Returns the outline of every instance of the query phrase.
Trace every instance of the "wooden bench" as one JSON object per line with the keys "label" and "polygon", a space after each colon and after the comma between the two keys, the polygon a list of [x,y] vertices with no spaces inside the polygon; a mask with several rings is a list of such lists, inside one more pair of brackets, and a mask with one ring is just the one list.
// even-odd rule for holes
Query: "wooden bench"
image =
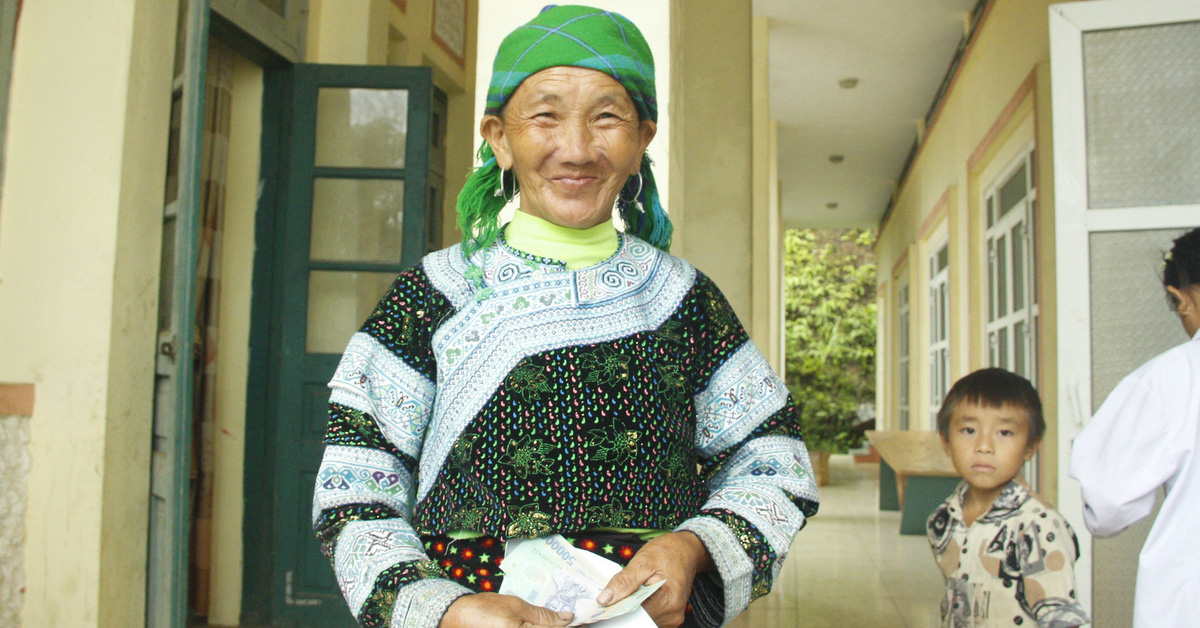
{"label": "wooden bench", "polygon": [[880,469],[880,510],[901,510],[901,534],[925,534],[925,523],[932,511],[954,491],[961,479],[942,447],[940,436],[936,432],[920,431],[873,431],[866,431],[867,438],[881,456]]}

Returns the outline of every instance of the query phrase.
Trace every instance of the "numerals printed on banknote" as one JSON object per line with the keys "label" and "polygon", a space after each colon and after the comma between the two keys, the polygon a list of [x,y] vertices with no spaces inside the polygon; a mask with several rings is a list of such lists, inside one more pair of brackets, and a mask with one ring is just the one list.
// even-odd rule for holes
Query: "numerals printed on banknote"
{"label": "numerals printed on banknote", "polygon": [[637,609],[644,600],[655,592],[665,581],[643,586],[626,598],[608,607],[601,607],[595,600],[610,578],[596,569],[580,554],[586,551],[575,548],[559,535],[536,539],[510,540],[502,567],[505,576],[499,593],[514,595],[532,604],[544,607],[556,612],[565,611],[575,615],[572,626],[587,624],[623,615]]}

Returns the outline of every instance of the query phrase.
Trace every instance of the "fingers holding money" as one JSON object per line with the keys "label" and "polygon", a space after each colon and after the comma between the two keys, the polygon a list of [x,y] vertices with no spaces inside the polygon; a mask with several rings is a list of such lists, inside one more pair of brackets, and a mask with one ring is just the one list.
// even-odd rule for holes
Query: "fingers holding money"
{"label": "fingers holding money", "polygon": [[492,593],[477,593],[458,598],[447,610],[439,624],[439,628],[559,628],[567,626],[574,619],[571,613],[557,613],[546,608],[530,604],[515,596]]}
{"label": "fingers holding money", "polygon": [[666,580],[659,590],[643,602],[642,606],[659,627],[672,627],[680,625],[684,620],[684,614],[696,572],[712,568],[711,558],[699,539],[691,532],[675,532],[658,537],[650,541],[637,552],[626,567],[611,579],[597,599],[601,605],[610,605],[628,596],[640,586]]}

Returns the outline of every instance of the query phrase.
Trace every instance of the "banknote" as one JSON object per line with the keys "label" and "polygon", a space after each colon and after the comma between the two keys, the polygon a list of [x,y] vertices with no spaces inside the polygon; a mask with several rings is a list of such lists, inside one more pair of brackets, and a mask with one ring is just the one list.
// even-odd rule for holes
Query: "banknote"
{"label": "banknote", "polygon": [[641,603],[662,585],[664,581],[642,587],[626,598],[608,607],[601,607],[595,600],[611,577],[594,567],[592,557],[583,555],[586,551],[575,548],[559,535],[542,538],[510,541],[502,565],[504,577],[500,593],[514,595],[532,604],[545,607],[554,611],[566,611],[576,615],[571,626],[587,624],[623,615],[639,608]]}

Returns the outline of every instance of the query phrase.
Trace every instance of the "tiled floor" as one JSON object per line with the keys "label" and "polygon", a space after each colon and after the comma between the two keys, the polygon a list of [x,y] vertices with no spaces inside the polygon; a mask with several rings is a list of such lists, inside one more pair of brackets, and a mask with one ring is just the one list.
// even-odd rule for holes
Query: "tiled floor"
{"label": "tiled floor", "polygon": [[746,612],[729,625],[738,628],[812,627],[923,628],[938,625],[943,579],[935,564],[924,536],[899,536],[899,512],[880,512],[877,507],[878,463],[854,464],[850,456],[833,456],[831,462],[831,484],[821,488],[821,510],[795,539],[784,567],[771,594],[754,602]]}

